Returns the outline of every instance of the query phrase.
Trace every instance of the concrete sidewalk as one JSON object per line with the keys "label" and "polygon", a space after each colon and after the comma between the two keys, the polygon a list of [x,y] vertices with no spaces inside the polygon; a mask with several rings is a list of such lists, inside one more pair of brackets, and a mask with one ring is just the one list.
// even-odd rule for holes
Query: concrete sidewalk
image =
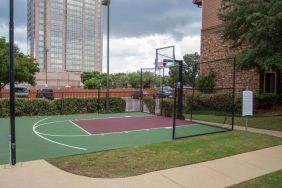
{"label": "concrete sidewalk", "polygon": [[[264,134],[268,135],[282,138],[282,131],[278,131],[263,129],[261,129],[249,127],[248,126],[247,131],[255,133]],[[208,124],[221,127],[222,125],[222,124],[210,122],[197,120],[192,120],[195,122],[206,124]],[[237,130],[245,131],[245,126],[242,126],[234,125],[234,129]],[[232,126],[228,124],[227,126]],[[188,118],[187,120],[189,120]]]}
{"label": "concrete sidewalk", "polygon": [[[277,131],[262,129],[260,129],[248,127],[247,131],[248,130],[250,132],[262,134],[264,134],[268,135],[282,138],[282,131]],[[245,127],[241,126],[234,126],[235,131],[236,130],[240,130],[244,131],[245,129]]]}
{"label": "concrete sidewalk", "polygon": [[210,188],[217,187],[225,187],[239,183],[263,175],[282,169],[282,145],[278,146],[247,153],[237,155],[216,160],[181,167],[154,172],[134,177],[111,179],[101,179],[84,177],[71,174],[58,169],[43,160],[23,163],[15,167],[5,166],[0,166],[0,187],[7,188],[92,188],[159,188],[185,188],[206,187]]}

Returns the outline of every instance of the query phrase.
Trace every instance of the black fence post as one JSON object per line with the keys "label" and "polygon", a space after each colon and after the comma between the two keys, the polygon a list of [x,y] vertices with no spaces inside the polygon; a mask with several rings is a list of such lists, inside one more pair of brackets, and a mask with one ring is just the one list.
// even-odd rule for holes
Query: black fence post
{"label": "black fence post", "polygon": [[182,119],[182,120],[186,118],[184,117],[183,112],[183,62],[184,61],[180,60],[175,61],[179,64],[179,81],[178,96],[177,115],[177,119]]}
{"label": "black fence post", "polygon": [[193,112],[194,104],[193,106],[194,102],[195,88],[195,84],[196,86],[195,82],[196,78],[196,74],[195,73],[196,69],[194,66],[193,70],[194,68],[193,73],[193,77],[192,92],[191,102],[190,109],[190,121],[193,121]]}
{"label": "black fence post", "polygon": [[16,164],[16,139],[15,120],[15,78],[14,55],[14,1],[12,0],[10,0],[10,14],[9,33],[9,37],[10,49],[9,47],[10,53],[10,71],[9,69],[10,75],[9,74],[10,78],[10,130],[11,134],[10,143],[10,155],[11,164],[14,165]]}
{"label": "black fence post", "polygon": [[164,91],[164,69],[166,68],[163,67],[162,81],[162,92],[161,101],[161,105],[160,105],[161,107],[160,112],[162,116],[163,113],[163,105]]}
{"label": "black fence post", "polygon": [[178,83],[177,86],[175,88],[174,94],[175,92],[174,97],[174,103],[173,118],[173,130],[172,137],[173,141],[175,139],[176,125],[176,120],[177,116],[176,118],[177,114],[176,112],[177,108],[177,104],[176,106],[177,101],[176,99],[178,94],[177,90],[178,92]]}
{"label": "black fence post", "polygon": [[233,101],[232,110],[232,130],[234,130],[234,120],[235,116],[234,118],[235,114],[235,99],[236,95],[235,97],[236,93],[235,91],[236,89],[236,58],[234,58],[233,61],[233,99],[232,103]]}
{"label": "black fence post", "polygon": [[97,103],[97,112],[99,115],[100,111],[100,93],[101,87],[99,87],[98,90]]}
{"label": "black fence post", "polygon": [[140,83],[140,112],[143,112],[143,69],[141,68]]}
{"label": "black fence post", "polygon": [[61,106],[61,114],[64,114],[64,92],[62,92],[62,97],[61,101],[62,99]]}

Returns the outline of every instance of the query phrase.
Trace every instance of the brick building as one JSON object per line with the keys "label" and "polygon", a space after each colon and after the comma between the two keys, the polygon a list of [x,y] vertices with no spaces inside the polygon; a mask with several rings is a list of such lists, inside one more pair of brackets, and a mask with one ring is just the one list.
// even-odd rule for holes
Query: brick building
{"label": "brick building", "polygon": [[[218,31],[224,24],[219,20],[218,15],[218,11],[220,7],[220,0],[193,0],[193,3],[202,9],[202,20],[201,43],[201,62],[206,62],[233,57],[235,52],[230,48],[230,44],[227,42],[223,42]],[[257,94],[262,93],[271,93],[282,94],[282,71],[269,71],[262,74],[257,73],[255,70],[250,70],[248,71],[237,71],[236,76],[236,89],[238,93],[248,86]],[[202,63],[200,67],[200,71],[202,75],[205,75],[211,71],[215,72],[216,76],[216,88],[227,87],[231,87],[232,81],[232,66],[224,61],[217,61],[219,62],[207,63]]]}

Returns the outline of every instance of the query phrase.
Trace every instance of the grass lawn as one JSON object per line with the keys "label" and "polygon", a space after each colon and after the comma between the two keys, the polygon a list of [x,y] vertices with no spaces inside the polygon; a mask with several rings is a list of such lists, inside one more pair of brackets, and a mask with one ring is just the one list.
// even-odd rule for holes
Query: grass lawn
{"label": "grass lawn", "polygon": [[256,150],[282,144],[282,139],[261,134],[249,133],[247,138],[244,137],[244,132],[238,131],[234,131],[220,134],[209,135],[180,140],[148,145],[144,146],[131,148],[114,150],[102,152],[58,158],[53,160],[48,161],[59,168],[72,173],[85,176],[104,178],[123,177],[132,176],[154,171],[202,162]]}
{"label": "grass lawn", "polygon": [[[275,116],[271,117],[254,117],[249,119],[249,127],[257,128],[262,129],[273,130],[278,131],[282,131],[282,116]],[[196,120],[206,121],[218,123],[222,123],[224,120],[224,116],[219,115],[205,114],[194,114],[193,117]],[[235,125],[244,126],[245,126],[245,118],[241,117],[235,117]],[[231,117],[229,117],[228,116],[227,123],[231,123]],[[186,115],[186,118],[190,118],[190,115]]]}
{"label": "grass lawn", "polygon": [[255,179],[232,186],[232,188],[278,188],[282,187],[282,170],[263,176],[259,177]]}

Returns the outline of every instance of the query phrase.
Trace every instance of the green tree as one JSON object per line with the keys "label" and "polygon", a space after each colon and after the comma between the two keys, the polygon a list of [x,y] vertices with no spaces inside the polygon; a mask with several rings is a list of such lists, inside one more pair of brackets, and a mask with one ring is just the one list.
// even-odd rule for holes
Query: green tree
{"label": "green tree", "polygon": [[96,78],[92,78],[90,79],[85,81],[84,84],[84,89],[97,89],[101,88],[101,80]]}
{"label": "green tree", "polygon": [[154,87],[157,83],[157,82],[156,78],[155,73],[149,72],[143,72],[143,88],[147,88]]}
{"label": "green tree", "polygon": [[128,76],[128,81],[132,88],[140,88],[140,84],[141,74],[140,72],[132,72],[134,73],[129,73]]}
{"label": "green tree", "polygon": [[224,26],[221,32],[223,40],[232,42],[232,47],[236,49],[239,66],[245,69],[250,69],[255,68],[259,71],[263,71],[275,68],[282,68],[282,0],[222,0],[221,7],[222,7],[219,13],[219,18],[224,22]]}
{"label": "green tree", "polygon": [[[184,55],[183,60],[184,58],[184,64],[183,68],[184,72],[184,85],[188,86],[192,86],[193,84],[193,76],[197,77],[199,73],[200,55],[197,53],[193,53],[195,54],[188,54]],[[171,67],[169,73],[169,85],[173,88],[178,81],[179,79],[179,71],[178,67]]]}
{"label": "green tree", "polygon": [[89,80],[94,77],[95,77],[94,74],[101,74],[99,72],[93,73],[95,72],[83,72],[83,74],[82,72],[80,76],[81,78],[81,82],[83,83],[88,80]]}
{"label": "green tree", "polygon": [[106,86],[107,75],[103,73],[97,72],[99,71],[96,71],[92,72],[83,72],[80,77],[81,77],[82,83],[84,84],[84,88],[87,89],[97,89],[99,85],[99,87],[105,88]]}
{"label": "green tree", "polygon": [[128,78],[127,74],[123,73],[118,73],[116,74],[112,74],[111,76],[111,80],[113,88],[123,88],[127,87],[128,82]]}
{"label": "green tree", "polygon": [[92,72],[85,72],[81,73],[81,77],[80,75],[82,83],[84,83],[84,82],[93,78],[100,79],[101,81],[102,77],[102,73],[98,72],[99,71],[96,71]]}
{"label": "green tree", "polygon": [[[35,78],[35,74],[40,71],[37,63],[35,63],[35,59],[31,58],[30,56],[24,55],[24,54],[20,52],[19,48],[15,46],[14,50],[15,66],[15,81],[17,84],[20,83],[27,83],[32,85],[36,85]],[[9,43],[6,42],[5,38],[0,38],[0,92],[9,82]]]}

